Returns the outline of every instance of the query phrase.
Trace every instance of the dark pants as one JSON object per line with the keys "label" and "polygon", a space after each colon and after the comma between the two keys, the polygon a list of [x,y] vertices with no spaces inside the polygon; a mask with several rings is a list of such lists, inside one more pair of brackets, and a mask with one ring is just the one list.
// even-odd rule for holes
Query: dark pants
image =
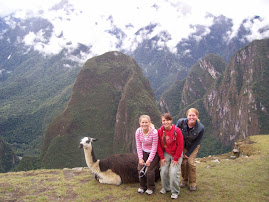
{"label": "dark pants", "polygon": [[[159,157],[157,153],[156,154],[153,160],[148,168],[146,175],[140,178],[139,177],[140,184],[140,188],[144,189],[142,190],[146,190],[148,189],[154,191],[155,189],[155,171],[158,170],[159,164]],[[146,162],[148,158],[150,153],[148,153],[143,151],[143,160]],[[138,165],[138,174],[143,167],[139,163]]]}

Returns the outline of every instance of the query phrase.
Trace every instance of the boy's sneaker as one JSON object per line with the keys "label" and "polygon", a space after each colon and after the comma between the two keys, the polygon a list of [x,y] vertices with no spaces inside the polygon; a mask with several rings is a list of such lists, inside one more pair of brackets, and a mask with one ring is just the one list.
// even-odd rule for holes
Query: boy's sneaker
{"label": "boy's sneaker", "polygon": [[166,194],[167,192],[163,187],[160,191],[161,194]]}
{"label": "boy's sneaker", "polygon": [[176,194],[172,194],[171,197],[171,199],[177,199],[178,197],[178,195]]}
{"label": "boy's sneaker", "polygon": [[148,189],[147,188],[146,193],[150,195],[153,194],[153,191]]}
{"label": "boy's sneaker", "polygon": [[139,188],[138,191],[138,193],[144,193],[144,190],[141,188]]}

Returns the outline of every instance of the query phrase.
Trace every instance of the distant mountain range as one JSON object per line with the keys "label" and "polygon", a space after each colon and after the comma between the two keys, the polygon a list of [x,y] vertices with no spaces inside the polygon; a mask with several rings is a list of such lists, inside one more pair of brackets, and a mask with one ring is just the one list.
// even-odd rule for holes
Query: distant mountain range
{"label": "distant mountain range", "polygon": [[[152,45],[160,38],[156,36],[142,42],[136,50],[125,54],[132,56],[139,66],[135,71],[139,72],[141,68],[145,76],[149,81],[145,94],[149,93],[160,104],[158,113],[154,110],[154,114],[160,114],[162,110],[171,112],[175,120],[179,117],[184,116],[186,109],[190,106],[195,106],[201,110],[201,119],[208,128],[208,142],[212,142],[212,148],[202,154],[220,153],[227,150],[226,145],[230,145],[237,139],[257,133],[263,133],[268,132],[267,121],[268,99],[260,92],[267,92],[264,84],[269,84],[263,75],[267,75],[268,61],[267,52],[268,40],[256,41],[248,46],[249,42],[245,39],[248,32],[245,27],[241,26],[237,36],[229,40],[224,36],[233,26],[232,21],[224,16],[212,16],[215,22],[210,28],[209,34],[203,35],[205,27],[196,25],[196,33],[180,42],[177,46],[177,54],[170,53],[168,49],[159,49]],[[52,140],[47,134],[43,143],[45,133],[50,131],[51,125],[48,129],[49,124],[54,125],[52,121],[63,112],[74,97],[69,97],[74,94],[73,88],[79,72],[82,70],[82,65],[79,61],[73,60],[71,56],[81,57],[81,53],[89,52],[91,48],[82,44],[71,52],[65,48],[57,55],[45,56],[21,42],[29,32],[36,34],[42,30],[46,33],[42,36],[50,37],[53,27],[49,21],[39,18],[34,18],[23,20],[10,16],[14,23],[8,25],[4,19],[0,19],[0,110],[1,114],[0,121],[0,134],[12,147],[18,156],[29,155],[39,156],[42,147],[41,157],[45,157]],[[114,134],[113,145],[120,144],[122,148],[115,146],[108,148],[104,155],[110,152],[122,152],[133,151],[134,147],[131,137],[124,137],[131,141],[129,145],[122,145],[120,140],[124,131],[134,132],[134,128],[127,128],[123,129],[117,124],[113,126],[109,133]],[[121,105],[130,106],[131,102],[118,97]],[[133,119],[130,127],[137,127]],[[151,26],[144,27],[146,31],[151,31]],[[157,126],[161,123],[154,117]],[[117,118],[110,116],[112,122]],[[252,19],[260,20],[257,15]],[[248,77],[253,79],[246,83]],[[265,27],[261,32],[269,29]],[[254,77],[251,73],[258,73]],[[122,113],[119,109],[118,117]],[[236,77],[231,76],[231,71]],[[248,60],[254,61],[252,64]],[[261,64],[259,68],[257,64]]]}
{"label": "distant mountain range", "polygon": [[[157,36],[144,42],[131,54],[142,68],[145,75],[149,80],[158,100],[159,100],[161,94],[169,88],[177,80],[185,78],[189,69],[202,58],[209,54],[216,54],[224,58],[227,63],[229,61],[237,50],[245,46],[249,43],[246,39],[246,35],[250,32],[241,24],[238,35],[228,40],[226,34],[232,31],[233,24],[232,21],[224,16],[215,16],[209,15],[208,17],[214,18],[214,22],[212,26],[208,28],[198,25],[192,27],[198,30],[187,39],[183,39],[177,46],[177,54],[171,54],[167,49],[159,50],[153,46],[160,38]],[[204,36],[205,29],[209,29],[209,34]],[[259,19],[259,17],[255,17],[255,19]],[[144,29],[150,29],[149,27]]]}

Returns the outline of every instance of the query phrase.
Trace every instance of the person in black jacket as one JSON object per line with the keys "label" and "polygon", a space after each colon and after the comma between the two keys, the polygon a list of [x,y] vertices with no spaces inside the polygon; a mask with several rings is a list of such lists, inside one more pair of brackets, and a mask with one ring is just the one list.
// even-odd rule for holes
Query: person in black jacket
{"label": "person in black jacket", "polygon": [[196,168],[195,159],[200,147],[201,140],[204,132],[204,128],[203,124],[200,123],[198,110],[194,108],[191,108],[186,112],[187,118],[180,118],[177,122],[176,126],[180,128],[183,135],[184,140],[183,161],[181,167],[182,180],[181,181],[180,187],[185,187],[187,183],[189,183],[190,189],[191,191],[195,191],[197,186],[196,181]]}

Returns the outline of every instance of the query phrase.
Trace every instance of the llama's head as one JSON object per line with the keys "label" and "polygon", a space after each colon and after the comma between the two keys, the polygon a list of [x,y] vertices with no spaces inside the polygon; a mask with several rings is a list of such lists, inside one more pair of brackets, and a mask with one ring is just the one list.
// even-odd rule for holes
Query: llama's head
{"label": "llama's head", "polygon": [[89,137],[84,137],[81,141],[79,147],[80,148],[88,148],[92,146],[92,142],[97,140],[97,139]]}

